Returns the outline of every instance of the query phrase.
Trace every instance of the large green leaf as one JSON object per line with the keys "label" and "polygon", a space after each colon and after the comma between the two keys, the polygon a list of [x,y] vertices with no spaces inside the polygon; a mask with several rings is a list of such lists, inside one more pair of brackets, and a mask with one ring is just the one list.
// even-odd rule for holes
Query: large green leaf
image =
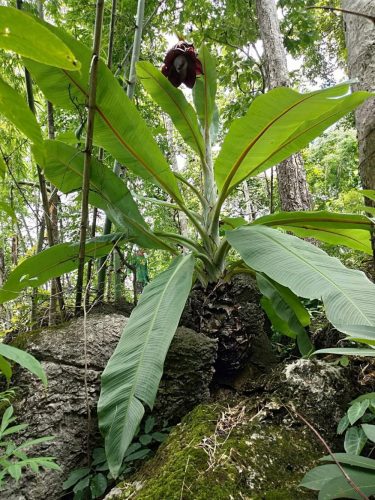
{"label": "large green leaf", "polygon": [[45,26],[41,25],[37,19],[25,12],[9,7],[0,7],[0,47],[4,49],[13,51],[21,55],[48,65],[64,68],[73,71],[80,69],[80,64],[71,50],[62,42],[60,38],[53,33]]}
{"label": "large green leaf", "polygon": [[102,388],[98,405],[99,423],[100,428],[105,437],[106,454],[111,473],[115,477],[117,477],[126,451],[144,414],[143,402],[152,408],[163,369],[164,360],[191,287],[194,264],[193,256],[189,255],[177,258],[169,269],[162,273],[145,287],[138,304],[131,315],[120,340],[102,375]]}
{"label": "large green leaf", "polygon": [[[4,285],[0,290],[0,304],[16,298],[22,290],[28,287],[37,287],[51,279],[78,268],[79,243],[62,243],[47,249],[21,262],[10,274]],[[116,243],[127,237],[127,235],[123,233],[101,236],[90,240],[86,243],[85,256],[86,261],[107,255],[113,248]]]}
{"label": "large green leaf", "polygon": [[329,126],[347,113],[355,108],[372,94],[365,92],[359,92],[348,94],[349,84],[342,84],[334,87],[305,94],[301,94],[291,89],[283,87],[274,89],[267,93],[256,98],[253,102],[245,116],[234,121],[229,130],[215,164],[215,176],[219,189],[224,195],[233,187],[249,176],[254,176],[285,159],[306,146],[309,142],[320,134]]}
{"label": "large green leaf", "polygon": [[344,347],[342,348],[330,348],[320,349],[314,352],[313,355],[320,354],[336,354],[341,356],[345,355],[349,355],[363,357],[375,357],[375,349],[355,348],[350,348]]}
{"label": "large green leaf", "polygon": [[[342,474],[334,478],[324,484],[319,493],[318,499],[320,500],[343,499],[341,498],[350,499],[356,499],[361,500],[362,497],[356,492]],[[362,493],[368,496],[375,494],[375,474],[369,471],[351,468],[345,468],[346,472],[353,481],[360,489]]]}
{"label": "large green leaf", "polygon": [[35,357],[28,353],[22,350],[12,346],[0,342],[0,355],[15,362],[35,375],[42,381],[45,386],[47,386],[47,378],[43,368],[40,363]]}
{"label": "large green leaf", "polygon": [[374,201],[375,201],[375,190],[371,190],[368,189],[364,190],[360,190],[360,193],[364,196]]}
{"label": "large green leaf", "polygon": [[335,245],[342,245],[362,251],[372,255],[371,238],[372,221],[367,216],[352,214],[339,214],[323,211],[319,212],[282,212],[258,218],[252,223],[266,225],[272,227],[278,227],[292,232],[298,236],[305,238],[310,237]]}
{"label": "large green leaf", "polygon": [[352,466],[370,469],[375,471],[375,460],[370,458],[361,456],[344,453],[336,453],[332,455],[334,456],[328,455],[324,456],[319,460],[325,462],[329,461],[333,461],[333,457],[342,464],[352,465]]}
{"label": "large green leaf", "polygon": [[14,125],[35,144],[39,144],[42,140],[41,130],[34,115],[29,108],[25,99],[11,87],[0,78],[0,113]]}
{"label": "large green leaf", "polygon": [[301,303],[296,295],[287,288],[275,282],[265,275],[257,272],[257,284],[263,296],[261,300],[261,304],[273,326],[279,332],[292,338],[297,339],[297,343],[303,356],[309,355],[313,350],[313,346],[304,327],[310,324],[310,317],[307,311]]}
{"label": "large green leaf", "polygon": [[215,100],[217,84],[216,79],[216,65],[215,60],[204,43],[200,48],[198,56],[202,64],[203,70],[203,75],[197,78],[193,91],[194,104],[197,111],[200,124],[203,130],[214,132],[211,128],[215,115],[218,115]]}
{"label": "large green leaf", "polygon": [[306,473],[299,486],[302,486],[314,490],[319,490],[328,482],[332,479],[341,475],[342,473],[339,468],[336,464],[328,464],[330,465],[319,466],[312,469]]}
{"label": "large green leaf", "polygon": [[181,90],[175,88],[163,74],[149,62],[143,61],[137,63],[137,74],[142,84],[154,100],[171,118],[174,124],[187,144],[203,159],[205,154],[203,139],[193,107],[189,104]]}
{"label": "large green leaf", "polygon": [[[104,210],[112,221],[117,227],[118,231],[127,231],[128,239],[146,248],[159,248],[170,250],[170,247],[154,235],[143,218],[130,192],[120,178],[94,158],[92,157],[90,179],[90,202],[95,206]],[[83,180],[83,174],[84,154],[71,146],[55,140],[48,140],[43,143],[43,154],[36,153],[37,162],[43,167],[46,177],[63,192],[67,193],[81,189]]]}
{"label": "large green leaf", "polygon": [[277,282],[289,288],[298,296],[313,299],[319,299],[323,301],[328,319],[336,328],[345,333],[354,325],[375,326],[375,286],[362,272],[346,268],[338,259],[328,256],[324,251],[309,243],[289,234],[285,234],[268,227],[260,225],[243,226],[233,231],[227,231],[228,242],[240,253],[247,265],[259,272],[263,272]]}
{"label": "large green leaf", "polygon": [[[141,177],[147,180],[155,181],[176,200],[181,200],[177,182],[165,158],[152,136],[150,129],[141,117],[135,106],[131,101],[104,62],[100,60],[98,67],[98,81],[96,97],[96,115],[94,133],[94,142],[106,150],[121,163]],[[78,57],[82,65],[81,72],[73,72],[49,67],[28,59],[24,62],[37,83],[47,98],[57,106],[73,111],[83,109],[88,98],[88,79],[91,61],[91,50],[61,30],[51,26],[50,27]]]}

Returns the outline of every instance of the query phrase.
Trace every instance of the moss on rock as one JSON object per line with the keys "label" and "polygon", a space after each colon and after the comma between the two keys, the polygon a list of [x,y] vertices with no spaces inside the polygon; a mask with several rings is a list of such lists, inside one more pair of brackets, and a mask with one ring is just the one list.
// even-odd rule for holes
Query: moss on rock
{"label": "moss on rock", "polygon": [[273,414],[285,410],[278,403],[272,402],[259,406],[254,400],[234,401],[228,406],[217,403],[197,406],[171,433],[167,441],[158,451],[155,457],[143,465],[132,481],[120,484],[115,494],[107,498],[118,499],[134,498],[141,499],[182,499],[186,500],[207,499],[289,499],[316,498],[313,494],[298,488],[298,484],[306,471],[314,465],[321,452],[307,431],[295,426],[273,424]]}

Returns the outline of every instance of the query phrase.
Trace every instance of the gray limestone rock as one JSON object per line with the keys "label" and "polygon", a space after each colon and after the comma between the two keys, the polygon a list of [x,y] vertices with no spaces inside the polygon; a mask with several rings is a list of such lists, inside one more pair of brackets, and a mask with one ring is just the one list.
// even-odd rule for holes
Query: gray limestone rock
{"label": "gray limestone rock", "polygon": [[[54,440],[33,449],[36,455],[55,456],[61,471],[47,471],[37,476],[31,473],[24,474],[17,485],[12,481],[1,493],[2,497],[11,500],[39,500],[44,498],[51,500],[60,498],[62,494],[62,483],[74,468],[85,466],[88,423],[85,391],[84,318],[78,318],[60,327],[45,329],[37,333],[17,337],[14,344],[25,348],[41,362],[47,374],[49,384],[47,389],[27,371],[20,369],[15,371],[13,384],[19,388],[14,406],[18,422],[27,422],[29,426],[22,436],[22,440],[48,435],[55,435]],[[186,328],[179,328],[172,342],[165,364],[165,372],[154,413],[160,419],[166,419],[175,422],[194,407],[209,398],[209,384],[212,378],[217,346],[215,342]],[[90,429],[90,447],[96,447],[100,441],[96,418],[96,407],[100,386],[100,375],[118,342],[127,318],[118,314],[94,314],[88,315],[86,323],[87,345],[87,378],[88,396],[91,416]]]}

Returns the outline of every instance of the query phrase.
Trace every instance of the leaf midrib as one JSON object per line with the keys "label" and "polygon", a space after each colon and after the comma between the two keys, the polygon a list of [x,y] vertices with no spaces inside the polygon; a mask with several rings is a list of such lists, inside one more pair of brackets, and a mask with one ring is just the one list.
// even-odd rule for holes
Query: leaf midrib
{"label": "leaf midrib", "polygon": [[[175,199],[179,200],[178,192],[175,193],[163,180],[163,178],[156,172],[149,168],[148,164],[145,162],[127,142],[123,140],[116,128],[115,128],[102,110],[98,104],[96,104],[96,109],[98,113],[107,126],[112,132],[122,146],[135,158],[152,177],[154,177],[167,193],[168,193]],[[69,71],[62,69],[62,71],[66,76],[78,89],[85,97],[87,100],[88,94],[72,76],[71,76]]]}
{"label": "leaf midrib", "polygon": [[369,326],[374,326],[367,318],[363,313],[358,307],[344,291],[335,284],[335,282],[319,269],[301,255],[297,253],[294,253],[293,249],[276,239],[273,239],[268,233],[263,233],[268,239],[282,247],[288,252],[289,252],[295,257],[303,262],[309,267],[310,267],[319,274],[325,278],[327,282],[331,284],[334,288],[348,299],[348,300],[366,321]]}

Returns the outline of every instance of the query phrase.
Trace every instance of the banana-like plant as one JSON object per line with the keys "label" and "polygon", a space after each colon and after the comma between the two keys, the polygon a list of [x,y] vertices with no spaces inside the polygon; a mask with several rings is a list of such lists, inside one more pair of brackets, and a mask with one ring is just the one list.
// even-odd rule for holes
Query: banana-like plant
{"label": "banana-like plant", "polygon": [[[104,436],[107,458],[112,475],[116,477],[127,449],[144,413],[144,404],[152,408],[162,374],[164,360],[192,285],[199,279],[204,286],[225,276],[229,252],[239,254],[239,259],[230,266],[230,275],[251,270],[257,277],[264,309],[280,330],[296,339],[302,352],[307,354],[312,348],[305,330],[310,318],[297,297],[322,300],[328,319],[336,328],[349,335],[375,339],[375,287],[362,272],[345,268],[338,259],[328,256],[323,250],[295,236],[312,238],[333,244],[341,244],[371,254],[372,221],[367,216],[323,212],[279,213],[260,218],[252,223],[221,215],[224,202],[240,182],[251,176],[255,176],[300,150],[329,126],[366,100],[370,94],[365,92],[351,93],[349,83],[305,94],[286,88],[278,88],[256,98],[245,115],[233,121],[215,160],[211,152],[218,126],[218,110],[215,102],[216,86],[215,60],[204,45],[198,54],[204,70],[193,90],[194,108],[179,89],[175,88],[161,72],[148,62],[138,62],[137,74],[142,85],[163,111],[169,115],[182,138],[200,160],[203,177],[203,189],[173,172],[139,113],[103,62],[99,64],[94,142],[143,179],[154,182],[170,196],[173,205],[185,214],[199,236],[198,241],[183,235],[153,231],[143,217],[126,185],[99,161],[93,162],[91,178],[91,204],[106,212],[116,227],[117,234],[95,238],[87,243],[86,254],[88,260],[107,254],[120,241],[126,239],[146,248],[163,250],[175,256],[171,266],[146,286],[138,304],[133,311],[116,349],[103,372],[101,393],[98,405],[99,425]],[[55,105],[72,112],[87,103],[90,50],[63,31],[34,18],[36,28],[58,40],[60,52],[76,64],[72,68],[46,57],[54,47],[51,40],[42,61],[30,49],[35,33],[27,41],[28,27],[24,26],[25,48],[20,47],[23,39],[7,40],[7,47],[27,57],[24,62],[41,91]],[[49,179],[64,193],[80,190],[83,170],[83,153],[65,143],[43,140],[39,126],[22,99],[6,83],[0,85],[0,111],[31,140],[35,157]],[[78,245],[73,243],[55,246],[21,263],[10,275],[0,292],[0,303],[15,298],[26,286],[35,286],[78,266]],[[189,209],[180,188],[182,184],[196,197],[201,209],[198,214]],[[13,9],[0,8],[0,23],[15,22]],[[180,256],[180,244],[190,252]],[[5,104],[12,98],[12,110]],[[219,233],[219,225],[225,230],[224,236]]]}

